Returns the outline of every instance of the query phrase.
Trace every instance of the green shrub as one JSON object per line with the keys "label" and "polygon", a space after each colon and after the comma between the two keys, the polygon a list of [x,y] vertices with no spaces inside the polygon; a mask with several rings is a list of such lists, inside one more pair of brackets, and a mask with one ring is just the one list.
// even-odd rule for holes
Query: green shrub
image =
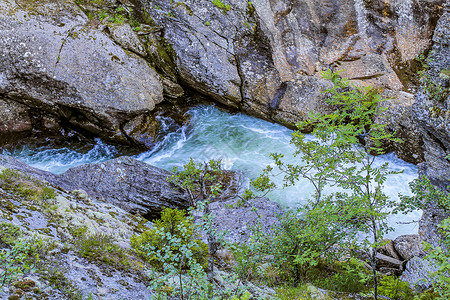
{"label": "green shrub", "polygon": [[[370,271],[368,270],[360,260],[352,258],[350,260],[342,262],[335,262],[332,266],[332,276],[328,275],[322,270],[322,277],[314,280],[314,284],[318,287],[329,290],[332,290],[337,292],[354,293],[366,292],[369,290],[368,286],[372,284]],[[328,276],[324,279],[323,276]],[[310,275],[306,277],[312,277]]]}
{"label": "green shrub", "polygon": [[22,275],[35,269],[47,247],[42,239],[33,236],[33,237],[26,239],[9,240],[11,241],[10,247],[6,248],[0,249],[0,288],[8,284],[17,277]]}
{"label": "green shrub", "polygon": [[97,233],[92,235],[84,233],[82,229],[80,232],[80,236],[76,238],[75,243],[77,247],[78,253],[83,257],[91,261],[100,262],[122,268],[130,265],[128,257],[125,250],[113,243],[114,239],[110,236],[102,233]]}
{"label": "green shrub", "polygon": [[2,243],[3,244],[10,245],[14,244],[15,241],[22,236],[22,233],[19,226],[17,226],[11,223],[5,222],[0,222],[0,247]]}
{"label": "green shrub", "polygon": [[[138,254],[148,262],[161,270],[162,264],[154,254],[148,252],[148,248],[151,247],[164,253],[180,254],[180,247],[192,242],[191,250],[193,254],[193,258],[201,265],[205,268],[207,267],[208,250],[208,246],[197,238],[195,230],[195,225],[191,218],[186,218],[184,211],[175,209],[165,208],[162,212],[161,219],[154,221],[154,228],[145,232],[138,236],[135,235],[131,237],[131,245]],[[178,245],[170,245],[169,239],[174,238],[179,240]]]}
{"label": "green shrub", "polygon": [[405,282],[400,280],[397,276],[385,276],[380,280],[379,291],[380,295],[386,296],[393,300],[408,300],[414,298],[413,292],[409,286],[409,284]]}
{"label": "green shrub", "polygon": [[424,258],[429,260],[435,264],[438,268],[435,272],[431,272],[430,275],[434,280],[433,287],[434,292],[439,295],[436,299],[442,300],[446,299],[450,299],[450,218],[448,218],[443,220],[440,226],[440,230],[443,236],[441,240],[442,246],[434,247],[428,243],[424,242],[424,247],[425,251],[428,251],[428,255]]}

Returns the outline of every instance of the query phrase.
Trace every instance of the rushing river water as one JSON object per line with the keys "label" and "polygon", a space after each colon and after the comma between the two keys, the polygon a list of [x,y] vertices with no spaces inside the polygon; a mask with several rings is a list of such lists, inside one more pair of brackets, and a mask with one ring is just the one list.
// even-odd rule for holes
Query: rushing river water
{"label": "rushing river water", "polygon": [[[181,166],[188,162],[191,157],[199,161],[205,161],[211,159],[221,159],[226,169],[241,170],[249,179],[258,176],[264,167],[272,163],[269,154],[275,152],[285,154],[288,160],[295,159],[289,154],[294,152],[294,146],[290,144],[291,130],[282,126],[241,114],[229,114],[211,106],[202,106],[190,110],[191,120],[188,125],[181,127],[174,126],[170,119],[160,118],[164,133],[155,147],[151,151],[143,152],[133,157],[153,165],[170,170],[175,166]],[[83,164],[104,161],[118,156],[122,154],[116,147],[97,141],[95,145],[85,146],[78,148],[23,147],[7,154],[12,155],[35,167],[57,173],[61,173],[71,167]],[[409,195],[408,183],[417,177],[417,167],[398,159],[393,153],[377,157],[376,163],[380,165],[387,161],[391,170],[404,170],[403,174],[389,175],[384,191],[390,197],[398,199],[398,193]],[[312,186],[305,180],[301,180],[296,186],[275,191],[268,195],[271,199],[286,207],[295,207],[304,202],[313,191]],[[417,233],[417,223],[407,224],[399,224],[398,222],[406,223],[420,218],[420,212],[414,212],[407,215],[400,215],[392,216],[390,220],[391,225],[397,229],[388,236],[391,238],[401,234],[412,234]]]}

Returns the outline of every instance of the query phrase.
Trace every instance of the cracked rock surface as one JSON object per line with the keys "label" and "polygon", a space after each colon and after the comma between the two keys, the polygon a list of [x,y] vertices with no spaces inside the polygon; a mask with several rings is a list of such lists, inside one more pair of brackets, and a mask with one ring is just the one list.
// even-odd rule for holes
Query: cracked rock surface
{"label": "cracked rock surface", "polygon": [[73,2],[23,1],[5,1],[0,8],[0,96],[17,106],[24,105],[30,109],[36,109],[58,117],[60,121],[107,140],[126,143],[128,136],[121,130],[128,120],[138,115],[147,114],[154,109],[156,105],[163,101],[163,87],[160,78],[144,59],[118,46],[103,32],[94,26],[82,11]]}

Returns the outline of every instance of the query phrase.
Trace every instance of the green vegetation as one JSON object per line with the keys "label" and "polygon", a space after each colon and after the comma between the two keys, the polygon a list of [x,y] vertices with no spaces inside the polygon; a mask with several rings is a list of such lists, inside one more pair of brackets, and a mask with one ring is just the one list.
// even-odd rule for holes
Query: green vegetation
{"label": "green vegetation", "polygon": [[[131,237],[131,245],[142,258],[160,270],[164,269],[158,255],[152,252],[153,251],[160,251],[160,255],[171,255],[177,257],[182,256],[181,247],[185,247],[190,244],[189,250],[192,254],[192,259],[199,263],[202,267],[206,269],[208,252],[207,245],[199,240],[198,233],[191,217],[186,217],[185,212],[175,209],[165,208],[162,212],[161,219],[155,220],[153,229],[146,231],[140,235]],[[188,267],[185,262],[181,261],[172,261],[177,269]],[[179,239],[177,245],[170,245],[171,239]],[[148,254],[153,253],[153,255]]]}
{"label": "green vegetation", "polygon": [[56,196],[54,189],[48,187],[18,171],[9,169],[0,170],[0,187],[5,190],[22,197],[30,201],[47,202],[47,200],[54,199]]}
{"label": "green vegetation", "polygon": [[[378,276],[376,266],[376,248],[381,246],[384,235],[392,229],[387,226],[386,218],[396,204],[381,191],[387,175],[396,173],[388,170],[388,163],[379,167],[375,166],[371,153],[381,154],[383,150],[381,146],[382,141],[397,141],[392,134],[386,133],[384,126],[374,122],[374,116],[382,110],[377,105],[383,100],[376,89],[350,86],[348,80],[340,78],[338,74],[330,71],[322,73],[324,77],[332,81],[333,87],[326,90],[328,103],[334,108],[333,112],[323,115],[310,113],[309,120],[297,124],[299,130],[294,132],[291,141],[297,149],[293,156],[301,157],[302,164],[297,165],[285,163],[281,154],[272,154],[275,165],[284,176],[284,186],[293,185],[300,177],[309,180],[316,190],[311,199],[297,213],[301,218],[289,217],[294,224],[303,223],[294,227],[296,231],[278,244],[268,248],[290,249],[294,253],[284,253],[293,258],[286,264],[292,268],[288,273],[293,273],[299,281],[301,274],[324,259],[334,260],[342,249],[359,250],[365,252],[372,270],[373,296],[378,299]],[[273,189],[275,185],[269,180],[274,168],[268,166],[260,178],[253,182],[254,187],[262,191]],[[323,189],[328,186],[338,187],[342,191],[325,194]],[[302,132],[311,128],[315,140],[307,140]],[[355,237],[362,233],[365,237],[362,241]],[[361,146],[359,140],[365,139],[365,145]],[[289,245],[290,240],[296,240],[295,244]],[[281,235],[277,235],[273,239],[274,243]],[[287,220],[282,220],[281,224],[285,224]]]}
{"label": "green vegetation", "polygon": [[[437,271],[430,274],[434,280],[433,287],[434,299],[450,299],[450,279],[449,275],[450,269],[450,218],[448,218],[443,220],[440,227],[441,229],[441,242],[444,247],[434,247],[428,243],[423,243],[425,251],[428,251],[428,255],[425,258],[438,267]],[[442,209],[447,212],[450,210],[450,194],[435,187],[431,183],[424,175],[422,177],[411,182],[410,187],[414,195],[412,196],[402,196],[401,210],[410,211],[416,209],[425,209],[432,205]]]}
{"label": "green vegetation", "polygon": [[42,256],[48,249],[48,247],[41,238],[34,237],[23,237],[23,234],[19,227],[6,222],[0,222],[0,288],[9,285],[14,279],[35,269],[40,261]]}
{"label": "green vegetation", "polygon": [[128,256],[123,248],[116,245],[112,237],[101,233],[97,233],[92,235],[88,234],[81,235],[75,239],[75,243],[77,250],[81,257],[83,257],[91,261],[97,262],[101,262],[106,264],[115,266],[117,268],[121,269],[125,268],[130,267],[130,262]]}
{"label": "green vegetation", "polygon": [[225,12],[231,10],[231,6],[229,5],[224,4],[221,0],[213,0],[212,3],[215,6],[221,9]]}
{"label": "green vegetation", "polygon": [[414,295],[408,283],[400,281],[398,277],[392,276],[384,276],[380,282],[379,291],[380,289],[380,295],[387,297],[390,299],[395,300],[409,299],[413,299]]}
{"label": "green vegetation", "polygon": [[83,299],[82,295],[80,291],[71,280],[67,279],[65,275],[63,270],[59,267],[54,266],[46,269],[41,270],[41,278],[47,281],[53,288],[57,289],[62,292],[65,297],[70,300],[81,300]]}
{"label": "green vegetation", "polygon": [[[424,53],[420,55],[415,59],[422,65],[422,69],[418,72],[425,94],[429,96],[433,100],[438,103],[443,102],[450,94],[450,88],[443,85],[442,82],[436,82],[436,80],[432,79],[430,75],[430,63],[432,63],[431,52],[426,58]],[[444,79],[448,80],[449,70],[442,70],[440,73],[440,77]]]}
{"label": "green vegetation", "polygon": [[208,276],[205,271],[208,258],[208,246],[199,240],[199,226],[194,225],[192,216],[186,217],[183,212],[175,209],[165,208],[160,220],[155,221],[153,229],[138,236],[133,236],[131,240],[132,245],[136,252],[156,267],[162,274],[154,271],[152,275],[152,289],[155,293],[156,299],[173,299],[170,297],[178,297],[182,299],[248,299],[249,294],[237,283],[235,278],[228,278],[228,288],[217,288],[208,280]]}

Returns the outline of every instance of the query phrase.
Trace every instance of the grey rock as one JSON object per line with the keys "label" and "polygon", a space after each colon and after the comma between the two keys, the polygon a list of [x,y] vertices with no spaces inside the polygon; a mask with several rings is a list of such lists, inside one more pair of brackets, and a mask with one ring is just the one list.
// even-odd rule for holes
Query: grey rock
{"label": "grey rock", "polygon": [[126,211],[135,214],[139,214],[149,218],[153,218],[158,217],[162,208],[167,207],[184,209],[188,207],[188,197],[165,180],[173,173],[159,168],[157,168],[129,157],[122,157],[98,164],[83,165],[71,169],[60,175],[56,175],[48,172],[33,168],[18,160],[8,156],[0,155],[0,166],[15,169],[30,175],[47,181],[51,184],[66,191],[80,190],[84,190],[87,195],[91,197],[96,197],[102,200],[120,207]]}
{"label": "grey rock", "polygon": [[119,44],[123,48],[133,52],[143,57],[147,57],[147,53],[145,48],[131,27],[131,25],[127,23],[114,23],[112,24],[108,24],[107,27],[110,33],[111,38]]}
{"label": "grey rock", "polygon": [[401,235],[396,238],[393,242],[396,252],[400,255],[400,259],[405,260],[409,260],[415,257],[424,257],[425,253],[418,235]]}
{"label": "grey rock", "polygon": [[377,263],[377,267],[381,268],[382,267],[396,269],[401,269],[402,267],[403,262],[402,261],[386,255],[379,253],[376,254]]}
{"label": "grey rock", "polygon": [[[149,266],[144,264],[129,251],[127,255],[131,265],[118,267],[113,264],[121,262],[105,263],[98,260],[85,258],[78,251],[78,243],[82,237],[72,235],[75,230],[86,229],[86,235],[109,235],[111,245],[120,246],[125,253],[130,247],[130,236],[141,233],[145,226],[146,220],[132,215],[113,205],[90,198],[80,199],[73,195],[61,191],[55,190],[56,198],[40,201],[32,201],[3,189],[4,185],[0,184],[0,222],[5,222],[19,226],[24,233],[24,237],[44,238],[44,244],[52,245],[51,251],[39,257],[42,267],[30,273],[24,279],[20,274],[17,280],[27,280],[31,282],[38,288],[37,292],[33,289],[23,289],[23,298],[42,298],[56,300],[69,298],[70,291],[74,294],[79,292],[83,298],[103,294],[102,299],[147,299],[151,297],[152,291],[147,288],[148,280],[145,273]],[[29,173],[24,172],[19,180],[30,187],[36,184],[47,186],[49,184],[36,177],[29,177]],[[13,294],[17,289],[10,285],[8,289],[0,289],[0,299],[6,299]],[[141,265],[140,269],[136,268],[137,263]],[[91,248],[93,254],[95,250]]]}
{"label": "grey rock", "polygon": [[12,101],[4,100],[0,98],[0,145],[4,143],[6,144],[11,138],[24,137],[30,134],[32,130],[32,121],[29,115],[29,108],[21,104]]}
{"label": "grey rock", "polygon": [[421,241],[425,241],[429,243],[435,247],[440,246],[446,248],[442,243],[443,236],[440,229],[440,226],[443,220],[450,217],[450,212],[441,208],[437,208],[432,206],[427,208],[423,209],[423,213],[419,222],[419,236]]}
{"label": "grey rock", "polygon": [[402,260],[402,259],[397,252],[393,241],[391,240],[387,240],[385,245],[381,246],[382,247],[377,248],[377,252],[378,252],[384,255],[394,258],[398,260]]}
{"label": "grey rock", "polygon": [[423,138],[422,133],[418,125],[414,120],[412,113],[412,106],[414,102],[414,95],[404,92],[386,92],[382,96],[389,99],[381,103],[381,107],[386,110],[378,115],[375,120],[378,124],[386,125],[386,129],[387,133],[392,133],[394,137],[400,139],[402,142],[391,142],[385,141],[382,146],[386,152],[395,151],[399,158],[408,162],[416,164],[424,161],[423,144]]}
{"label": "grey rock", "polygon": [[[433,184],[444,190],[448,189],[450,185],[450,161],[444,158],[450,153],[450,93],[439,102],[432,99],[425,93],[417,93],[413,108],[413,116],[418,123],[424,138],[424,152],[426,164],[421,167],[422,174],[427,176]],[[431,78],[436,84],[440,84],[445,88],[450,88],[450,77],[444,77],[439,75],[444,71],[450,69],[450,4],[447,4],[445,12],[438,22],[433,38],[434,42],[430,56],[432,60],[430,64],[430,74]]]}
{"label": "grey rock", "polygon": [[90,197],[97,197],[115,205],[129,212],[142,215],[148,218],[154,218],[159,216],[159,212],[165,207],[178,208],[188,208],[187,195],[177,190],[173,185],[166,181],[166,178],[172,174],[171,172],[152,166],[129,157],[121,157],[104,163],[94,164],[90,164],[72,168],[59,176],[56,182],[58,186],[62,187],[66,190],[81,189],[85,190]]}
{"label": "grey rock", "polygon": [[108,36],[92,25],[89,20],[74,2],[69,1],[59,3],[44,1],[9,1],[2,5],[0,12],[0,96],[57,117],[73,126],[110,141],[130,143],[130,139],[121,131],[122,123],[131,117],[152,111],[156,105],[163,101],[163,87],[158,75],[145,60],[115,44]]}
{"label": "grey rock", "polygon": [[269,233],[271,226],[279,222],[277,216],[283,213],[280,205],[265,198],[251,200],[243,206],[236,205],[237,199],[230,199],[226,201],[218,201],[210,204],[210,208],[214,222],[218,230],[226,232],[225,238],[231,242],[245,242],[252,234],[251,227],[257,225],[258,219],[259,218],[264,230]]}
{"label": "grey rock", "polygon": [[429,276],[429,273],[437,270],[437,268],[428,261],[418,257],[414,257],[406,263],[406,267],[403,273],[400,278],[401,280],[409,283],[412,289],[416,289],[421,292],[427,289],[432,286],[432,281]]}
{"label": "grey rock", "polygon": [[[450,153],[450,94],[440,93],[440,99],[434,99],[425,91],[423,90],[416,95],[415,102],[413,106],[413,117],[418,124],[423,136],[424,146],[424,153],[425,163],[419,165],[419,176],[424,175],[430,179],[431,183],[440,189],[445,191],[450,192],[450,161],[444,157]],[[450,77],[442,76],[450,67],[450,2],[447,2],[444,8],[444,13],[438,22],[433,38],[434,43],[430,55],[431,59],[429,73],[430,78],[435,84],[439,84],[448,91],[450,88]],[[430,205],[423,210],[423,214],[419,224],[419,235],[421,240],[428,242],[434,246],[438,246],[442,237],[438,227],[441,223],[443,219],[450,217],[450,213],[442,208],[438,207],[436,203],[430,203]]]}
{"label": "grey rock", "polygon": [[[346,69],[344,75],[352,78],[354,83],[362,86],[371,85],[391,91],[400,91],[406,89],[408,65],[417,55],[430,47],[435,21],[442,13],[444,0],[429,1],[425,8],[419,0],[401,4],[395,1],[373,1],[369,3],[361,1],[307,0],[299,2],[259,0],[250,2],[238,0],[227,3],[228,8],[222,9],[209,3],[188,0],[180,4],[171,4],[164,1],[137,1],[152,17],[156,26],[164,29],[161,36],[170,44],[175,56],[170,74],[177,73],[182,84],[231,107],[238,108],[250,114],[293,127],[298,122],[306,119],[309,112],[326,112],[328,108],[321,91],[328,86],[320,78],[319,71],[330,68],[337,70]],[[405,144],[386,145],[387,151],[395,150],[399,156],[415,163],[423,161],[421,146],[422,140],[416,126],[411,122],[409,108],[411,101],[407,101],[386,124],[393,131],[399,131],[398,135],[406,140]],[[153,33],[150,41],[161,39]],[[156,49],[158,43],[152,42],[152,48]],[[157,51],[152,50],[153,56],[158,58]],[[403,103],[401,96],[397,103]]]}

